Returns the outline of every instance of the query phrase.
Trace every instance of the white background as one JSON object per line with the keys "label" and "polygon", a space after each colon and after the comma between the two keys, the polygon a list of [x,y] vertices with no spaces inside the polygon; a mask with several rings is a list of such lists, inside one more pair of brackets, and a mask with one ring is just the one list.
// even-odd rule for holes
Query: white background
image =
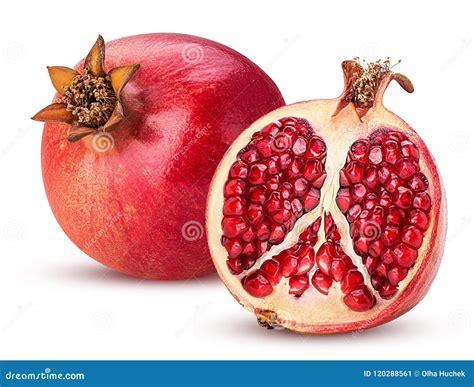
{"label": "white background", "polygon": [[[218,1],[108,2],[82,0],[78,2],[16,1],[3,3],[0,24],[0,63],[1,69],[0,114],[0,358],[9,359],[428,359],[472,359],[473,325],[473,166],[473,28],[471,3],[451,1],[438,5],[433,2],[298,2]],[[203,36],[233,47],[259,64],[278,84],[287,102],[338,95],[342,86],[340,61],[357,56],[372,59],[391,57],[404,59],[399,69],[413,80],[416,90],[411,96],[393,84],[386,95],[385,104],[410,123],[427,142],[441,169],[448,195],[449,227],[445,254],[439,273],[427,297],[412,311],[391,323],[356,335],[304,336],[282,331],[266,331],[258,327],[253,317],[236,303],[216,275],[194,281],[170,282],[142,281],[113,273],[84,254],[69,241],[55,222],[43,190],[40,167],[41,124],[30,121],[29,117],[52,100],[53,91],[45,65],[74,65],[87,51],[100,32],[107,40],[145,32],[181,32]]]}

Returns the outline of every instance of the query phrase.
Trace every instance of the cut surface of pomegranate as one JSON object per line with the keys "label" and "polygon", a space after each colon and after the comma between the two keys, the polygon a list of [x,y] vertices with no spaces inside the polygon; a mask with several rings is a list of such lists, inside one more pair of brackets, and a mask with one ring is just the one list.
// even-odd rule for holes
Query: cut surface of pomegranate
{"label": "cut surface of pomegranate", "polygon": [[446,231],[446,201],[441,179],[434,160],[424,142],[412,128],[396,115],[385,108],[382,102],[383,94],[391,80],[395,80],[408,92],[413,92],[413,85],[405,76],[393,72],[388,61],[371,63],[365,66],[356,61],[345,61],[343,65],[345,89],[339,98],[304,102],[277,109],[258,120],[236,139],[217,168],[208,197],[207,222],[208,243],[219,274],[235,298],[245,307],[255,313],[260,324],[270,328],[280,326],[305,333],[330,333],[369,328],[389,321],[408,311],[424,297],[436,274],[443,251]]}

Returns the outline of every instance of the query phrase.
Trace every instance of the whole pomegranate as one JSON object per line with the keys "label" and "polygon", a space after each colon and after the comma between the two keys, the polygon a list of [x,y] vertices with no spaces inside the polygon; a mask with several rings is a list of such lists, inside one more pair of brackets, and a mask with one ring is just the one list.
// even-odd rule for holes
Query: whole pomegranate
{"label": "whole pomegranate", "polygon": [[40,111],[33,119],[47,122],[44,128],[41,157],[45,190],[54,215],[65,232],[80,249],[98,261],[118,271],[143,278],[178,279],[200,276],[214,271],[204,234],[206,196],[215,167],[229,145],[245,127],[262,115],[284,104],[283,98],[275,84],[259,67],[237,52],[221,44],[195,36],[162,33],[125,37],[106,44],[100,36],[84,61],[72,69],[64,67],[49,67],[50,77],[58,93],[53,104]]}
{"label": "whole pomegranate", "polygon": [[208,198],[207,225],[209,246],[218,272],[233,295],[244,307],[254,312],[261,324],[267,327],[281,326],[304,333],[330,333],[369,328],[395,319],[416,305],[426,294],[438,270],[444,246],[446,229],[446,201],[441,179],[434,160],[424,142],[410,126],[382,105],[383,94],[391,81],[395,80],[409,93],[414,88],[406,76],[393,72],[389,60],[365,63],[355,60],[342,63],[346,87],[339,98],[303,102],[277,109],[256,121],[236,139],[225,155],[215,173]]}

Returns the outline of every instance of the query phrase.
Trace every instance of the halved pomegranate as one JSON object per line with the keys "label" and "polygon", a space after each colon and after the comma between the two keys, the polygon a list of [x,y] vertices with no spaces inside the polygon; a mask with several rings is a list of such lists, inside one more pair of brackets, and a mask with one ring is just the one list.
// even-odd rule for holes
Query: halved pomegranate
{"label": "halved pomegranate", "polygon": [[215,174],[208,198],[207,221],[208,242],[218,273],[239,303],[256,314],[259,322],[266,327],[282,326],[296,331],[308,333],[330,333],[369,328],[395,319],[416,305],[426,294],[436,274],[444,247],[446,228],[446,201],[441,179],[434,160],[424,142],[410,126],[383,106],[383,94],[391,81],[395,80],[409,93],[414,88],[406,76],[393,72],[388,60],[365,64],[355,60],[342,63],[345,80],[344,90],[340,97],[299,103],[277,109],[258,120],[237,138],[222,160]]}

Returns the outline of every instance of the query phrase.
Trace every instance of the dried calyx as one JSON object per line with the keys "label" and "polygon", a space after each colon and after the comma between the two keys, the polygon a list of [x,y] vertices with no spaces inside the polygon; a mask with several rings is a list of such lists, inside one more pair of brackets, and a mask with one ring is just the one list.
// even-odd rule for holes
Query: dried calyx
{"label": "dried calyx", "polygon": [[343,66],[346,78],[346,85],[344,101],[354,103],[357,107],[364,108],[370,107],[374,104],[378,90],[381,86],[383,80],[388,77],[390,82],[393,79],[397,81],[404,90],[411,93],[415,90],[411,82],[405,75],[392,72],[393,67],[400,63],[400,60],[392,65],[389,58],[383,60],[378,60],[374,62],[366,62],[356,57],[354,60],[344,62]]}
{"label": "dried calyx", "polygon": [[112,130],[114,126],[122,120],[124,116],[120,96],[122,89],[138,69],[139,64],[127,65],[114,68],[108,73],[104,70],[105,46],[104,39],[100,35],[86,57],[82,74],[71,68],[59,66],[48,67],[50,78],[60,97],[56,102],[43,109],[34,116],[34,120],[46,122],[62,122],[71,125],[68,136],[70,142],[76,141],[88,135],[100,132],[106,132]]}

